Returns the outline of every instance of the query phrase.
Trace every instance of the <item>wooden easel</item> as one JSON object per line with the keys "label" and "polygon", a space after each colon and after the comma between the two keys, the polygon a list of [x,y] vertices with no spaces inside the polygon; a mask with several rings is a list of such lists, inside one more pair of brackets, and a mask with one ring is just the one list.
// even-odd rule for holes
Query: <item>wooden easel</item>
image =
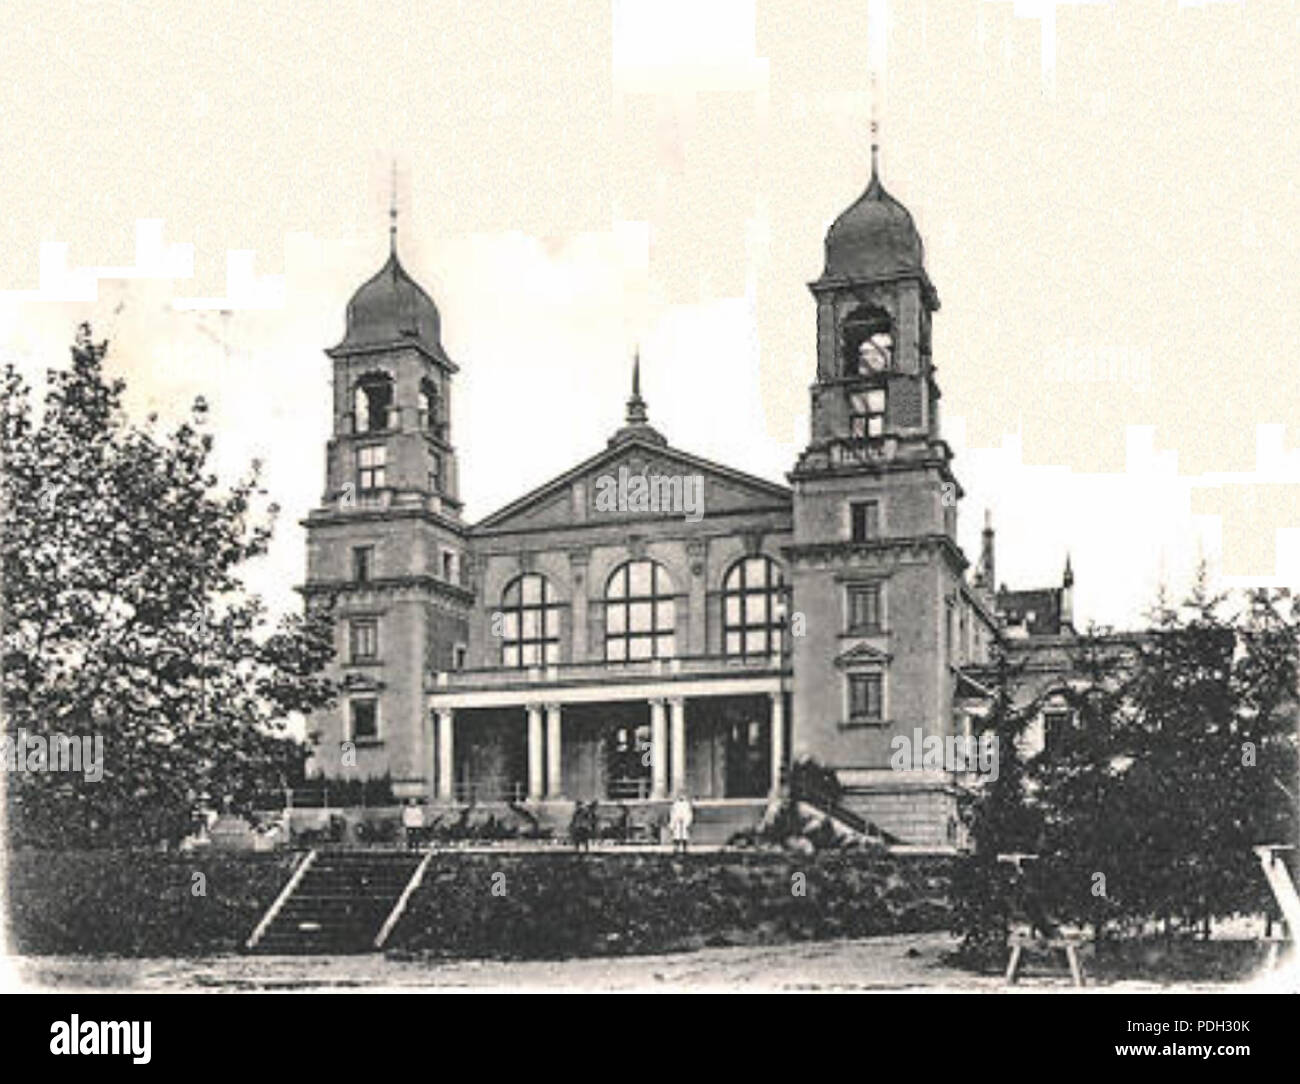
{"label": "wooden easel", "polygon": [[[1066,937],[1045,935],[1051,930],[1046,930],[1043,938],[1034,938],[1032,924],[1027,934],[1013,933],[1010,940],[1011,952],[1006,973],[1006,982],[1012,986],[1016,981],[1024,947],[1043,946],[1053,950],[1058,949],[1064,952],[1073,983],[1077,987],[1084,987],[1084,978],[1075,940]],[[997,860],[1015,866],[1017,878],[1024,876],[1024,863],[1037,860],[1037,854],[1018,853],[998,854]]]}
{"label": "wooden easel", "polygon": [[1006,974],[1006,982],[1010,985],[1015,984],[1023,949],[1028,946],[1043,945],[1050,949],[1058,949],[1064,952],[1073,983],[1077,987],[1084,987],[1084,978],[1075,941],[1067,938],[1035,939],[1031,934],[1027,935],[1013,934],[1011,941],[1011,953]]}
{"label": "wooden easel", "polygon": [[[1260,860],[1265,877],[1273,892],[1283,916],[1287,931],[1293,941],[1300,926],[1300,899],[1280,852],[1294,850],[1293,845],[1266,845],[1254,847],[1254,851]],[[1268,939],[1268,950],[1265,968],[1270,970],[1277,965],[1285,938],[1276,936]]]}

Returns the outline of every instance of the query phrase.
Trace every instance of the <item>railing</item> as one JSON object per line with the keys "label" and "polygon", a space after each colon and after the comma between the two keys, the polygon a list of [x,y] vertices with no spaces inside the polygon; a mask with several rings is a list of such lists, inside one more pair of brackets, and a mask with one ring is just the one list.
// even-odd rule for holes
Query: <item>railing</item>
{"label": "railing", "polygon": [[300,860],[283,888],[245,943],[245,949],[252,949],[257,945],[286,902],[291,896],[319,854],[316,849],[312,849]]}
{"label": "railing", "polygon": [[354,411],[349,414],[349,425],[352,433],[358,435],[370,433],[378,433],[391,431],[400,428],[400,411],[396,408],[389,408],[384,414],[384,424],[380,426],[370,426],[370,417],[360,416]]}
{"label": "railing", "polygon": [[610,779],[607,784],[607,797],[611,800],[625,800],[630,799],[642,800],[650,798],[652,783],[651,779],[647,777],[625,777]]}
{"label": "railing", "polygon": [[452,796],[455,801],[464,804],[472,804],[486,802],[523,802],[527,790],[522,782],[488,778],[480,781],[455,781],[452,787]]}
{"label": "railing", "polygon": [[706,655],[630,661],[589,661],[533,667],[497,667],[438,672],[435,676],[436,688],[463,689],[503,688],[540,684],[551,684],[618,679],[641,680],[648,678],[683,678],[703,676],[726,676],[736,673],[773,673],[788,668],[788,657],[775,652],[768,655]]}

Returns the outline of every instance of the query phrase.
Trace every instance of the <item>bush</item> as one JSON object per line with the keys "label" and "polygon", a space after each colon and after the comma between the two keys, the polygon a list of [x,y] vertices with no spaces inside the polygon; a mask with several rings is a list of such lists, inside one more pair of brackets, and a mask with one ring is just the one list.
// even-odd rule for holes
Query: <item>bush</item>
{"label": "bush", "polygon": [[[54,852],[23,848],[10,851],[8,866],[9,929],[13,950],[22,954],[74,954],[148,956],[189,956],[238,950],[288,879],[295,857],[286,853],[208,853],[182,856],[146,851],[103,850]],[[194,894],[201,884],[204,894]]]}

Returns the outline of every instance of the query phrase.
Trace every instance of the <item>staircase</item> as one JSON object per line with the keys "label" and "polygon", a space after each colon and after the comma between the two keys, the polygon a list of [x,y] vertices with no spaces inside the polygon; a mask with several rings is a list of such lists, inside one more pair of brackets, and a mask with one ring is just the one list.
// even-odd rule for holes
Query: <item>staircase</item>
{"label": "staircase", "polygon": [[323,850],[307,857],[247,943],[249,950],[267,954],[336,954],[374,951],[379,933],[398,904],[420,866],[424,854],[403,852]]}

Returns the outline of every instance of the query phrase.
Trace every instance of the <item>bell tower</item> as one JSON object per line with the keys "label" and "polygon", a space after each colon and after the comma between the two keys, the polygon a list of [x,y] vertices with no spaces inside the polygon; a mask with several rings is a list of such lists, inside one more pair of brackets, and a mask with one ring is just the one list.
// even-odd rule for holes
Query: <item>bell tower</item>
{"label": "bell tower", "polygon": [[303,590],[308,600],[332,599],[336,622],[336,655],[332,674],[346,690],[335,707],[313,716],[308,728],[319,736],[311,770],[330,776],[389,777],[399,798],[433,794],[433,755],[425,697],[428,675],[456,668],[466,647],[470,605],[468,545],[461,513],[450,404],[455,365],[442,346],[440,314],[433,300],[407,272],[398,256],[394,206],[387,262],[350,298],[343,340],[327,351],[333,371],[333,424],[326,450],[325,486],[320,505],[307,517],[308,575]]}
{"label": "bell tower", "polygon": [[793,542],[787,551],[793,588],[792,610],[804,617],[805,635],[792,637],[795,678],[793,756],[812,756],[837,771],[850,803],[879,823],[906,825],[912,837],[942,840],[951,806],[943,779],[890,770],[893,737],[950,733],[953,689],[951,616],[959,601],[966,562],[956,544],[956,505],[961,492],[950,468],[951,452],[939,433],[939,392],[931,350],[931,321],[940,301],[925,269],[922,240],[907,209],[884,189],[874,145],[871,178],[864,192],[832,224],[826,236],[824,271],[809,287],[816,302],[816,378],[810,389],[810,440],[789,476],[793,489]]}

